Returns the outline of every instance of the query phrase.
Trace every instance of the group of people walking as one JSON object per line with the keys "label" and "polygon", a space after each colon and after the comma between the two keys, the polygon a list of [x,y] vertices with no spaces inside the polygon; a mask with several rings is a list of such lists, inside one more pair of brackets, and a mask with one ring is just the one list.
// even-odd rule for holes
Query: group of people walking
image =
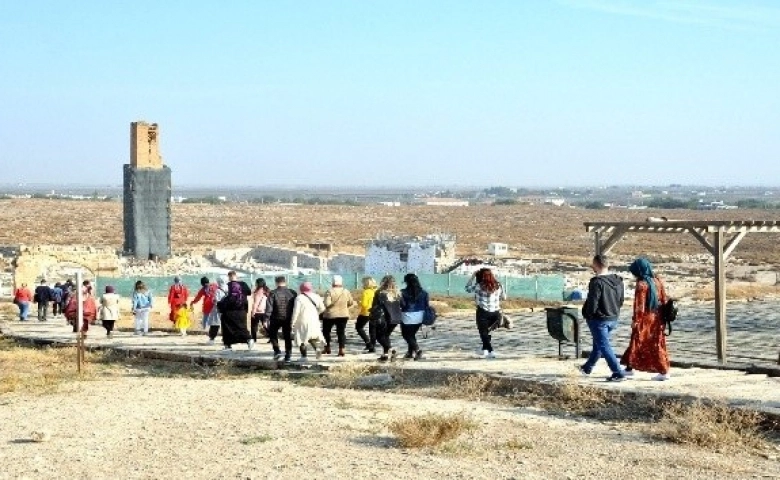
{"label": "group of people walking", "polygon": [[[365,345],[364,353],[374,353],[381,349],[379,361],[393,361],[398,355],[391,342],[392,333],[399,328],[406,347],[405,359],[421,360],[424,356],[416,337],[431,309],[430,297],[415,273],[403,276],[404,288],[397,287],[395,276],[387,275],[378,283],[371,277],[363,277],[361,298],[356,303],[340,275],[334,275],[329,289],[321,297],[310,282],[301,283],[297,292],[288,287],[285,276],[276,277],[274,290],[268,287],[264,279],[257,279],[253,290],[231,270],[226,280],[220,277],[213,283],[206,277],[201,278],[201,287],[190,302],[187,288],[177,276],[168,291],[169,319],[184,336],[190,325],[189,314],[197,303],[201,303],[202,314],[201,325],[207,332],[209,345],[214,345],[221,329],[223,349],[230,350],[234,345],[245,343],[252,351],[259,337],[268,336],[276,360],[291,361],[294,346],[300,355],[300,361],[307,361],[311,350],[317,358],[334,353],[342,358],[346,353],[346,333],[352,307],[357,303],[359,310],[354,329]],[[581,374],[590,375],[599,359],[604,358],[612,372],[607,381],[622,381],[634,375],[634,370],[656,373],[655,380],[668,380],[670,364],[666,346],[665,323],[661,308],[669,301],[664,284],[654,273],[650,262],[643,258],[636,259],[629,268],[636,281],[630,343],[619,363],[610,342],[610,335],[617,327],[625,296],[623,278],[611,272],[605,255],[596,255],[591,265],[594,273],[582,311],[593,339],[593,349],[588,359],[580,368]],[[90,324],[100,319],[110,339],[120,314],[119,308],[120,298],[112,286],[106,286],[98,304],[89,281],[84,281],[81,288],[83,324],[77,324],[78,302],[74,283],[70,280],[50,288],[44,279],[33,294],[24,283],[15,291],[14,302],[19,307],[19,321],[27,321],[31,303],[38,304],[38,319],[46,322],[50,303],[53,316],[64,315],[73,328],[86,334]],[[489,268],[482,268],[473,274],[464,289],[474,296],[477,328],[481,342],[480,355],[487,360],[496,358],[490,333],[501,325],[504,318],[500,303],[506,299],[506,291]],[[153,305],[153,296],[144,283],[137,281],[131,300],[135,335],[146,335],[149,331],[149,318]],[[337,347],[331,347],[334,328]]]}
{"label": "group of people walking", "polygon": [[636,280],[636,285],[632,315],[632,331],[629,344],[619,363],[610,342],[610,335],[617,327],[621,309],[625,301],[623,278],[610,272],[608,259],[603,255],[595,255],[592,266],[595,275],[590,281],[588,295],[582,310],[593,339],[593,347],[589,358],[580,368],[582,375],[590,375],[598,360],[603,357],[606,361],[612,373],[608,381],[619,382],[634,376],[634,370],[657,374],[652,379],[659,381],[665,381],[669,379],[670,364],[666,342],[665,323],[661,308],[669,301],[664,284],[660,278],[654,274],[652,266],[647,259],[639,258],[630,265],[629,270]]}

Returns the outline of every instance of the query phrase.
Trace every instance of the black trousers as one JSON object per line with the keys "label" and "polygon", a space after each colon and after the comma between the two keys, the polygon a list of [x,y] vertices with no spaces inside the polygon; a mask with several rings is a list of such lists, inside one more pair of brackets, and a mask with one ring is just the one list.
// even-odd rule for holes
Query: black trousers
{"label": "black trousers", "polygon": [[286,320],[271,319],[269,327],[269,335],[275,354],[281,353],[279,346],[279,329],[283,330],[282,331],[285,349],[285,355],[291,355],[292,347],[292,328],[291,321],[284,319]]}
{"label": "black trousers", "polygon": [[476,315],[476,322],[481,341],[482,341],[482,350],[486,350],[491,353],[493,350],[491,342],[490,327],[496,323],[496,322],[501,320],[501,312],[489,312],[481,308],[477,308]]}
{"label": "black trousers", "polygon": [[56,316],[62,314],[62,305],[58,302],[53,302],[52,312],[53,316]]}
{"label": "black trousers", "polygon": [[382,346],[384,354],[388,354],[391,349],[390,337],[392,333],[396,328],[397,324],[388,324],[386,323],[381,327],[378,326],[377,331],[377,339],[378,343]]}
{"label": "black trousers", "polygon": [[323,318],[322,323],[322,329],[325,340],[325,344],[329,347],[331,343],[331,333],[334,326],[336,327],[338,343],[340,348],[344,348],[346,344],[346,327],[349,319],[345,317],[340,318]]}
{"label": "black trousers", "polygon": [[[370,319],[370,317],[361,315],[357,318],[355,327],[356,331],[367,347],[374,348],[377,342],[376,322]],[[365,327],[368,323],[368,334],[366,334]]]}
{"label": "black trousers", "polygon": [[209,327],[208,335],[210,340],[215,340],[218,334],[220,329],[220,325],[213,325]]}
{"label": "black trousers", "polygon": [[104,320],[103,319],[102,324],[106,330],[107,334],[111,334],[114,328],[115,322],[115,320]]}
{"label": "black trousers", "polygon": [[263,320],[264,316],[261,314],[254,314],[251,319],[251,336],[254,341],[257,342],[257,335],[259,327]]}
{"label": "black trousers", "polygon": [[422,325],[420,324],[401,324],[401,329],[402,335],[408,346],[408,352],[415,353],[419,351],[419,347],[417,342],[416,335],[420,329]]}

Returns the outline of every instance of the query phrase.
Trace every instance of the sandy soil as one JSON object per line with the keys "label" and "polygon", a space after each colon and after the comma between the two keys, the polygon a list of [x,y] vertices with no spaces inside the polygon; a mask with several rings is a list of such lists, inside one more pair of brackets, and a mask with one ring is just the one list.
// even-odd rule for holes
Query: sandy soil
{"label": "sandy soil", "polygon": [[[605,478],[743,478],[754,476],[780,477],[780,463],[746,454],[727,455],[657,442],[630,427],[550,417],[538,411],[513,409],[484,403],[434,399],[388,393],[315,388],[257,377],[225,379],[156,378],[130,367],[109,369],[100,380],[68,384],[52,395],[11,394],[0,397],[0,478],[291,478],[484,478],[488,479]],[[438,452],[398,449],[384,426],[391,418],[429,412],[461,412],[477,421],[481,426]],[[31,431],[50,431],[52,439],[44,444],[29,442]]]}

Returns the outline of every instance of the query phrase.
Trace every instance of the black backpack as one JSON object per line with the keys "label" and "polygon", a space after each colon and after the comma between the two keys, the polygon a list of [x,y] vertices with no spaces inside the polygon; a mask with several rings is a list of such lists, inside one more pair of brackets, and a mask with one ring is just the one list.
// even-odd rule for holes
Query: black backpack
{"label": "black backpack", "polygon": [[664,335],[671,335],[673,328],[673,323],[676,319],[678,315],[678,310],[677,299],[669,298],[665,303],[661,305],[660,310],[661,316],[665,326],[666,331]]}

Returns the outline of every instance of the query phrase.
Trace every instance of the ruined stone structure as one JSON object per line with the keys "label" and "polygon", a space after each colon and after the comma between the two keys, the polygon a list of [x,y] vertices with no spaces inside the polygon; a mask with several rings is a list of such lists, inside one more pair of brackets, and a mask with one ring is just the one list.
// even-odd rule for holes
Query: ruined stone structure
{"label": "ruined stone structure", "polygon": [[171,170],[164,165],[159,150],[159,133],[157,124],[151,124],[144,122],[132,122],[131,129],[130,163],[124,165],[124,254],[140,259],[165,259],[171,255],[171,236],[170,223],[171,201]]}
{"label": "ruined stone structure", "polygon": [[407,273],[430,274],[444,272],[457,261],[455,250],[455,236],[442,234],[422,237],[381,236],[368,245],[365,260],[365,273],[373,275],[381,275],[391,273]]}
{"label": "ruined stone structure", "polygon": [[107,247],[44,245],[38,245],[33,247],[25,246],[19,246],[18,255],[13,262],[14,270],[14,283],[16,287],[24,283],[31,287],[43,279],[52,283],[65,280],[69,277],[75,277],[75,270],[82,270],[86,279],[93,279],[96,275],[107,276],[117,276],[120,272],[119,258],[114,249]]}

